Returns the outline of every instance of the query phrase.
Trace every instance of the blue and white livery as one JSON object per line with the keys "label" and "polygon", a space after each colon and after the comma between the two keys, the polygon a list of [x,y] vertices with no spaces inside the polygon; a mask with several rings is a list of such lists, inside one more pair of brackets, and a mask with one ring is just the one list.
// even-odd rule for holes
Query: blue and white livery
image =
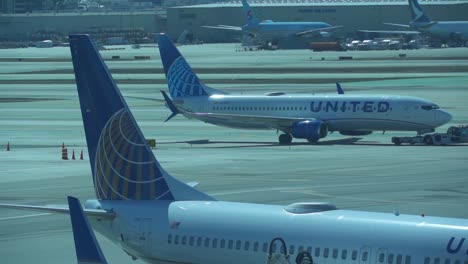
{"label": "blue and white livery", "polygon": [[204,26],[202,27],[209,28],[236,31],[247,33],[253,35],[261,40],[268,42],[275,42],[280,39],[296,36],[312,36],[317,35],[321,37],[326,38],[330,36],[329,31],[340,27],[342,26],[331,26],[330,24],[323,22],[275,22],[271,20],[266,20],[260,21],[255,15],[247,0],[242,0],[243,9],[243,13],[248,23],[241,27],[225,25],[209,26]]}
{"label": "blue and white livery", "polygon": [[[135,259],[140,259],[148,263],[180,264],[195,263],[212,264],[307,263],[360,264],[379,264],[384,263],[407,264],[445,263],[468,264],[468,220],[460,219],[340,210],[331,204],[313,203],[297,203],[285,206],[217,201],[208,195],[178,181],[163,170],[144,140],[139,141],[142,136],[139,128],[93,43],[87,35],[71,35],[70,40],[79,95],[89,152],[95,158],[90,161],[97,199],[87,201],[83,210],[96,230],[118,245]],[[108,159],[113,165],[103,169],[104,174],[100,174],[96,167],[99,157],[101,135],[108,133],[111,137],[104,145],[105,155],[109,157],[116,155],[121,157],[116,160]],[[1,207],[68,213],[69,208],[48,206],[5,205]],[[97,180],[101,176],[103,181],[112,184],[112,191],[100,190]],[[130,191],[126,194],[120,186],[127,184]],[[146,184],[151,189],[152,196],[146,195]],[[129,129],[134,136],[125,134],[121,129]],[[121,181],[115,170],[126,179]],[[121,119],[117,126],[112,124]],[[131,173],[125,173],[128,167]]]}
{"label": "blue and white livery", "polygon": [[405,96],[389,95],[366,95],[344,94],[341,86],[337,84],[338,94],[330,95],[294,95],[278,94],[256,95],[229,95],[224,92],[210,88],[202,83],[173,44],[166,35],[162,34],[157,37],[161,56],[168,82],[168,87],[173,100],[166,95],[164,97],[172,112],[171,116],[167,120],[180,113],[189,118],[195,118],[211,124],[235,128],[248,129],[265,129],[278,130],[284,132],[279,137],[279,142],[285,144],[291,143],[293,137],[314,142],[327,136],[329,132],[337,131],[344,135],[367,135],[375,131],[415,131],[422,133],[433,131],[437,127],[445,124],[451,120],[451,115],[433,102],[421,98]]}

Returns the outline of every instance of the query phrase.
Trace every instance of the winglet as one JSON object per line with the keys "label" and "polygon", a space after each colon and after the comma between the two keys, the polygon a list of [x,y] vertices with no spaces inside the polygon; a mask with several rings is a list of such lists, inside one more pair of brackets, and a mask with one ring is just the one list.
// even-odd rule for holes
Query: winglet
{"label": "winglet", "polygon": [[80,203],[78,199],[74,197],[68,196],[68,202],[70,211],[70,215],[72,226],[76,252],[78,264],[93,263],[108,264],[103,254],[92,229],[87,218],[84,213]]}
{"label": "winglet", "polygon": [[336,85],[338,94],[344,94],[344,92],[340,84],[337,82]]}
{"label": "winglet", "polygon": [[161,90],[161,92],[166,102],[167,106],[172,112],[171,115],[163,122],[167,122],[168,121],[178,114],[179,112],[177,108],[173,102],[169,97],[166,92]]}

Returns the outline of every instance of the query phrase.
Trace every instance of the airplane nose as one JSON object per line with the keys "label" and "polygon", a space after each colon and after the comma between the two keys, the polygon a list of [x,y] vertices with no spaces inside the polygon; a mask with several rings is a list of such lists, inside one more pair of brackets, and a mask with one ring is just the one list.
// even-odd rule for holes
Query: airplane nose
{"label": "airplane nose", "polygon": [[452,120],[452,116],[449,112],[442,110],[438,110],[436,114],[436,121],[439,125],[443,125],[447,123]]}

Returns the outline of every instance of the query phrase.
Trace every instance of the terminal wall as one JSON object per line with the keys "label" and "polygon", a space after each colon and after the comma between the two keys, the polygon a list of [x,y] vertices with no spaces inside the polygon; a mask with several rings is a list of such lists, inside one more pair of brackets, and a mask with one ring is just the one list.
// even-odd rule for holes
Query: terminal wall
{"label": "terminal wall", "polygon": [[[343,28],[337,30],[338,35],[353,36],[356,30],[408,30],[404,28],[383,25],[384,22],[407,24],[411,20],[409,8],[406,2],[401,3],[379,4],[356,3],[352,4],[335,4],[293,5],[251,6],[258,19],[271,19],[275,21],[323,21],[335,25],[343,25]],[[169,34],[175,39],[184,29],[193,32],[195,37],[207,42],[226,42],[235,40],[239,35],[230,31],[202,28],[203,25],[229,25],[240,26],[246,23],[242,13],[242,6],[223,6],[205,5],[207,6],[169,8],[167,12],[167,25]],[[468,2],[456,3],[448,3],[439,2],[422,5],[432,20],[468,20]]]}
{"label": "terminal wall", "polygon": [[101,28],[113,29],[134,28],[142,28],[147,32],[158,32],[163,30],[160,28],[165,26],[165,20],[163,21],[153,12],[131,12],[127,13],[80,13],[48,14],[0,15],[0,38],[20,41],[29,39],[31,35],[39,31],[57,32],[66,35],[70,33],[79,32],[84,33],[90,31],[95,31]]}

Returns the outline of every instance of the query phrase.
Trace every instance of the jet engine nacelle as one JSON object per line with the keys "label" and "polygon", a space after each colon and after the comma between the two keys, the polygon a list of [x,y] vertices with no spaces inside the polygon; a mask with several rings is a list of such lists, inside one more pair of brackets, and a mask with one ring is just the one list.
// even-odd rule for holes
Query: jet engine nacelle
{"label": "jet engine nacelle", "polygon": [[321,121],[317,120],[305,120],[307,121],[302,121],[294,124],[292,128],[292,132],[291,135],[295,138],[299,138],[306,139],[310,141],[317,141],[318,139],[326,137],[328,133],[328,126]]}
{"label": "jet engine nacelle", "polygon": [[328,38],[332,35],[330,33],[325,31],[322,31],[319,33],[322,38]]}
{"label": "jet engine nacelle", "polygon": [[349,130],[343,130],[345,131],[340,131],[338,132],[342,135],[349,136],[362,136],[372,134],[372,131],[355,131]]}

